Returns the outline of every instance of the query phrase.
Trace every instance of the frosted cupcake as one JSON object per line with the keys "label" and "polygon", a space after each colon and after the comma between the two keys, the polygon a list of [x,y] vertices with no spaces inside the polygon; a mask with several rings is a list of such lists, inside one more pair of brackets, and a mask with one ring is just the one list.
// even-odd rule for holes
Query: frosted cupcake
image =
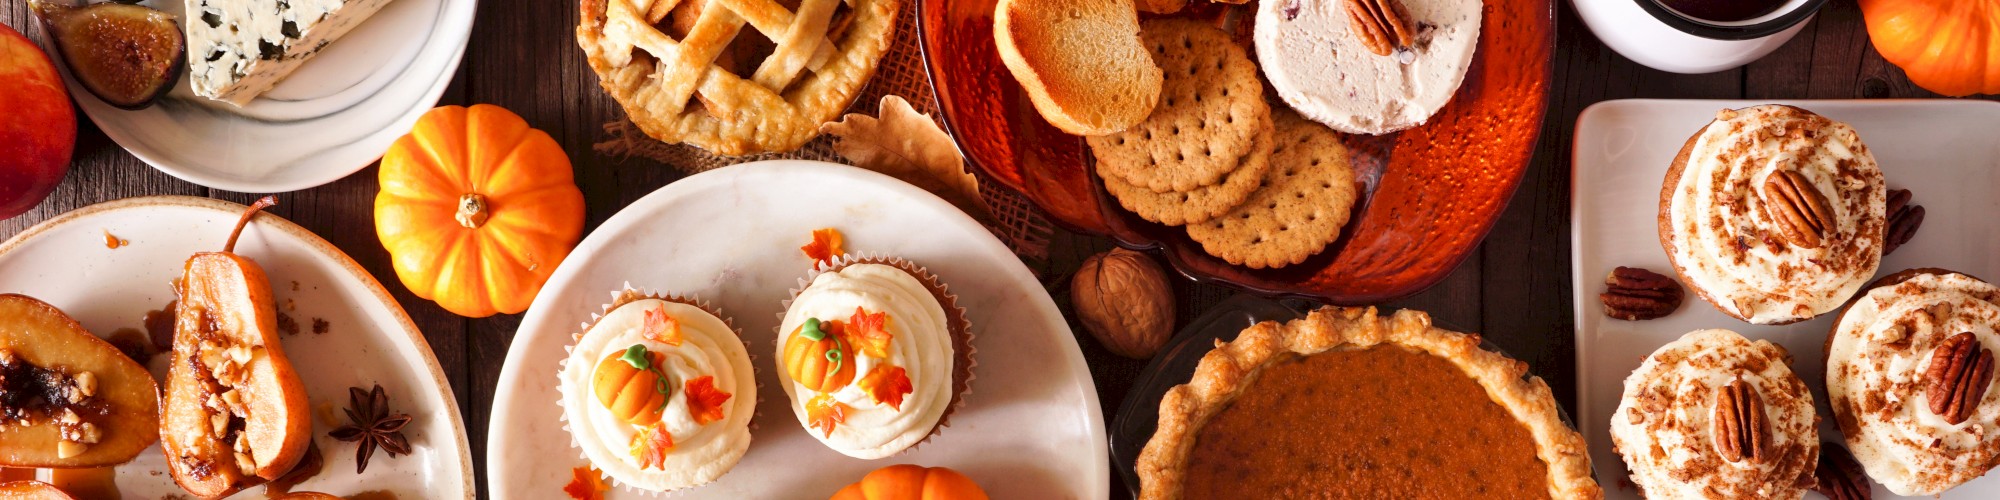
{"label": "frosted cupcake", "polygon": [[940,431],[970,385],[972,362],[969,326],[946,288],[924,269],[899,259],[843,258],[813,274],[788,303],[776,343],[781,383],[796,415],[811,435],[833,450],[855,458],[874,459],[890,456],[915,446]]}
{"label": "frosted cupcake", "polygon": [[1610,422],[1613,444],[1631,471],[1631,478],[1649,498],[1742,499],[1746,498],[1797,499],[1814,486],[1819,450],[1816,413],[1808,387],[1789,369],[1790,355],[1781,347],[1767,341],[1751,341],[1729,330],[1694,331],[1658,349],[1626,379],[1624,394]]}
{"label": "frosted cupcake", "polygon": [[613,293],[614,301],[577,336],[560,373],[561,404],[574,444],[583,450],[583,456],[618,483],[640,491],[663,492],[705,484],[727,473],[745,454],[751,441],[749,430],[757,399],[751,360],[737,332],[717,314],[695,300],[673,296],[646,295],[629,289]]}
{"label": "frosted cupcake", "polygon": [[1827,388],[1833,412],[1850,450],[1869,476],[1900,496],[1934,496],[1989,472],[2000,460],[2000,391],[1992,391],[1994,351],[2000,342],[2000,288],[1971,276],[1940,269],[1914,269],[1896,273],[1875,282],[1843,312],[1827,338]]}

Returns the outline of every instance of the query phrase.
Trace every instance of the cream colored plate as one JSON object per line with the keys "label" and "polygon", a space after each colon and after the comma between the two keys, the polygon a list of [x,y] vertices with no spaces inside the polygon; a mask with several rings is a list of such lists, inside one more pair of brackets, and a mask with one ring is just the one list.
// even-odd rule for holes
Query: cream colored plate
{"label": "cream colored plate", "polygon": [[[294,490],[319,491],[344,496],[379,490],[401,498],[472,498],[474,481],[465,430],[449,384],[415,324],[379,284],[347,255],[312,233],[275,215],[259,215],[243,232],[235,251],[257,262],[269,276],[279,312],[297,320],[300,333],[280,336],[288,355],[303,380],[314,411],[313,437],[326,460],[323,471]],[[143,331],[142,317],[173,299],[168,282],[180,276],[185,260],[195,252],[220,250],[244,206],[212,199],[180,196],[158,196],[119,200],[85,207],[38,224],[0,244],[0,293],[23,293],[57,306],[101,337],[127,327]],[[365,474],[355,474],[354,444],[331,439],[326,433],[347,422],[348,387],[380,384],[391,398],[391,410],[415,417],[404,430],[415,454],[391,458],[378,449]],[[156,498],[185,494],[168,475],[164,456],[157,444],[117,470],[116,485],[125,498]],[[157,378],[163,375],[172,354],[164,353],[149,363]],[[106,232],[130,242],[117,250],[106,246]],[[313,319],[327,321],[327,333],[313,334]],[[261,497],[262,488],[252,488],[238,497]],[[282,204],[270,212],[286,213]]]}

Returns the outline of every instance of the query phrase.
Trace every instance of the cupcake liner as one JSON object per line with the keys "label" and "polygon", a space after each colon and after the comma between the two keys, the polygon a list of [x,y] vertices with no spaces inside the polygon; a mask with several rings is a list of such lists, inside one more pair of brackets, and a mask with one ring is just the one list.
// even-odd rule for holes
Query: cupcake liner
{"label": "cupcake liner", "polygon": [[[757,355],[750,348],[749,342],[743,340],[742,332],[723,311],[706,300],[695,296],[675,294],[661,294],[656,291],[635,289],[628,281],[618,290],[610,293],[612,300],[593,313],[588,321],[580,322],[579,329],[571,334],[571,342],[564,347],[565,356],[559,365],[558,374],[566,370],[574,347],[586,333],[614,309],[640,300],[655,299],[694,307],[721,320],[743,345],[750,364],[757,403],[752,408],[761,408],[763,388],[761,381],[755,376]],[[569,423],[567,411],[558,413],[562,429],[571,436],[571,446],[578,451],[580,458],[591,464],[600,476],[619,490],[650,497],[672,497],[714,482],[718,479],[668,490],[654,490],[627,483],[596,466],[584,451]],[[557,405],[560,409],[568,396],[568,389],[559,380]],[[754,444],[756,422],[761,413],[759,409],[753,413],[747,425]]]}
{"label": "cupcake liner", "polygon": [[[970,395],[977,363],[973,332],[965,310],[956,303],[957,298],[939,278],[925,267],[900,258],[873,254],[845,254],[824,265],[815,265],[807,275],[799,279],[797,286],[789,291],[788,298],[782,301],[778,316],[780,325],[773,328],[782,329],[782,323],[794,300],[820,275],[836,272],[854,264],[876,264],[894,267],[918,279],[939,303],[945,313],[948,333],[952,338],[954,349],[953,390],[951,401],[926,437],[891,455],[901,457],[937,437],[949,423],[950,417],[964,406],[966,397]],[[775,342],[780,349],[785,338],[784,332],[778,331]]]}

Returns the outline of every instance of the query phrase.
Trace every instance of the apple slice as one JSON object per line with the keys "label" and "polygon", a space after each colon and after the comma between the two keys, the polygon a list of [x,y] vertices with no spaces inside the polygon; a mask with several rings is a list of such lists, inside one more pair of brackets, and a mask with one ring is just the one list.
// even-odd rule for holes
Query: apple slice
{"label": "apple slice", "polygon": [[187,493],[206,498],[218,498],[281,476],[299,461],[310,442],[309,404],[302,383],[284,353],[276,328],[276,313],[267,276],[254,261],[231,252],[240,232],[259,210],[276,203],[267,196],[252,204],[239,220],[222,252],[197,253],[187,261],[180,281],[174,340],[174,356],[169,375],[162,426],[163,449],[174,479]]}
{"label": "apple slice", "polygon": [[19,294],[0,294],[0,466],[55,468],[101,467],[127,462],[158,440],[158,387],[146,369],[88,331],[53,305]]}
{"label": "apple slice", "polygon": [[21,481],[0,482],[0,499],[19,500],[72,500],[70,496],[50,484],[31,480],[19,480]]}

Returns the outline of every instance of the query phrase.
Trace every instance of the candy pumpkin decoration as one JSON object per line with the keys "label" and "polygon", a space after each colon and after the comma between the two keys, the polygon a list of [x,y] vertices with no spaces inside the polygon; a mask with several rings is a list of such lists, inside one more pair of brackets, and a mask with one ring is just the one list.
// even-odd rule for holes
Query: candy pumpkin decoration
{"label": "candy pumpkin decoration", "polygon": [[832,496],[830,500],[984,500],[988,498],[982,489],[969,478],[949,468],[901,464],[878,469],[866,475],[859,481],[843,488]]}
{"label": "candy pumpkin decoration", "polygon": [[816,319],[809,319],[797,328],[786,342],[784,362],[788,374],[807,389],[818,392],[832,392],[845,386],[852,381],[855,372],[852,345],[841,334],[842,324],[837,321],[822,322]]}
{"label": "candy pumpkin decoration", "polygon": [[1872,43],[1885,59],[1903,69],[1913,82],[1928,90],[1950,96],[2000,93],[2000,0],[1860,0],[1860,5]]}
{"label": "candy pumpkin decoration", "polygon": [[626,423],[644,425],[659,421],[665,405],[673,390],[673,384],[656,368],[666,361],[664,355],[646,350],[643,345],[635,345],[630,348],[605,357],[596,367],[593,373],[593,391],[599,403],[611,410],[612,414]]}
{"label": "candy pumpkin decoration", "polygon": [[412,292],[462,316],[479,317],[524,311],[554,270],[579,241],[584,223],[583,196],[574,184],[569,159],[552,138],[508,110],[493,105],[441,106],[428,112],[382,156],[380,168],[380,189],[374,212],[378,237],[390,253],[397,276]]}

